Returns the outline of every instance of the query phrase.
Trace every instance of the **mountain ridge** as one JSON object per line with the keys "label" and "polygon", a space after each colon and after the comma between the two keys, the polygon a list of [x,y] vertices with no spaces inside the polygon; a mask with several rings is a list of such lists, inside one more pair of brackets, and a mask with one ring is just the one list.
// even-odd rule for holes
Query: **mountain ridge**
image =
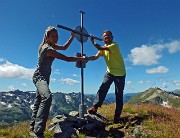
{"label": "mountain ridge", "polygon": [[150,104],[161,105],[167,107],[169,107],[180,108],[180,95],[179,93],[180,91],[172,92],[168,92],[157,87],[153,88],[150,88],[143,92],[140,92],[129,100],[127,103],[130,104]]}
{"label": "mountain ridge", "polygon": [[[32,117],[31,116],[34,100],[36,95],[36,91],[28,91],[24,92],[19,90],[15,90],[15,91],[4,92],[0,92],[0,121],[1,119],[0,125],[6,125],[17,122],[28,120]],[[123,97],[124,103],[131,104],[152,104],[164,106],[169,108],[173,107],[178,108],[180,108],[180,91],[178,90],[177,90],[170,92],[165,91],[157,87],[153,88],[150,88],[144,91],[144,92],[123,94],[125,95]],[[77,111],[79,110],[79,106],[81,103],[81,93],[74,93],[76,92],[69,93],[57,92],[55,93],[51,93],[53,94],[53,98],[52,103],[50,110],[50,118],[60,114],[66,114],[70,112],[71,111]],[[84,102],[87,107],[91,107],[95,98],[95,94],[85,94],[84,97]],[[104,104],[108,104],[116,102],[115,101],[115,94],[113,93],[108,93],[104,102]]]}
{"label": "mountain ridge", "polygon": [[[28,120],[31,118],[32,110],[34,103],[36,92],[34,91],[28,91],[24,92],[19,90],[15,90],[15,91],[4,92],[0,92],[0,126],[2,125],[6,125],[17,122]],[[79,106],[81,103],[81,92],[77,93],[73,92],[71,93],[55,92],[57,93],[52,93],[53,97],[51,106],[50,111],[50,117],[53,117],[60,114],[66,114],[70,112],[71,111],[77,111],[79,110]],[[95,94],[85,94],[84,97],[84,103],[87,107],[87,108],[92,106],[95,98]],[[115,94],[111,93],[107,94],[106,101],[105,99],[104,104],[114,103],[115,101]],[[127,102],[134,94],[128,94],[127,98],[124,94],[124,101]]]}

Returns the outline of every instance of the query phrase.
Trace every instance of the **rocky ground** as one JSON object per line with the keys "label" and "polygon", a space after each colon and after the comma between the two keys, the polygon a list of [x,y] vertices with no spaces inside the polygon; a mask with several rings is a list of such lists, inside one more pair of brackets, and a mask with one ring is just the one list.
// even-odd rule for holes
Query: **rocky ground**
{"label": "rocky ground", "polygon": [[64,137],[64,138],[68,137],[72,137],[76,138],[80,134],[82,134],[86,136],[86,138],[104,138],[108,137],[119,138],[125,137],[123,138],[131,138],[136,136],[139,134],[144,135],[143,132],[143,127],[141,124],[144,118],[140,117],[136,114],[123,114],[119,123],[115,124],[110,120],[99,114],[97,115],[85,114],[85,116],[83,119],[78,117],[78,112],[74,111],[67,115],[62,115],[54,117],[52,120],[51,127],[50,125],[49,130],[54,130],[56,138],[60,137]]}

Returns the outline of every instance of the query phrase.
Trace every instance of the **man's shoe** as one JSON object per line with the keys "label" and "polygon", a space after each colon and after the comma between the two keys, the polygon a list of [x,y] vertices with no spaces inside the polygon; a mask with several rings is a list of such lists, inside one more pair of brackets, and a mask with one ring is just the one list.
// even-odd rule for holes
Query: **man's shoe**
{"label": "man's shoe", "polygon": [[98,109],[94,106],[92,106],[88,111],[89,114],[96,114],[97,110]]}
{"label": "man's shoe", "polygon": [[36,138],[45,138],[44,135],[45,134],[39,134],[41,135],[36,135]]}

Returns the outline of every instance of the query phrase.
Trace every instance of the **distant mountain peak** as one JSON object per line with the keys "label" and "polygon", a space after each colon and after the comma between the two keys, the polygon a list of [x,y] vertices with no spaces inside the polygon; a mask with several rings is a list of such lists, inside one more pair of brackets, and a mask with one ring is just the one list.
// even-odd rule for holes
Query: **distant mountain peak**
{"label": "distant mountain peak", "polygon": [[180,96],[178,96],[178,95],[171,92],[166,92],[166,91],[161,89],[157,87],[153,88],[150,88],[144,91],[145,92],[140,92],[127,102],[130,104],[151,104],[160,105],[168,107],[171,107],[180,108]]}

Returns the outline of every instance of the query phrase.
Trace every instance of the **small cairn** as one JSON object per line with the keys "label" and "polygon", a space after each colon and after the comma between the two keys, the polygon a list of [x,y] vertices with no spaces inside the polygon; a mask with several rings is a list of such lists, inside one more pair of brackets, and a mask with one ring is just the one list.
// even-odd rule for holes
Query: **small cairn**
{"label": "small cairn", "polygon": [[76,111],[72,111],[68,114],[64,115],[58,115],[53,118],[52,121],[51,125],[49,127],[49,131],[53,131],[54,129],[54,138],[77,138],[80,133],[85,135],[88,136],[96,136],[103,132],[105,129],[105,122],[107,121],[106,118],[98,114],[96,115],[88,114],[84,114],[84,118],[80,118],[79,115],[80,114]]}

